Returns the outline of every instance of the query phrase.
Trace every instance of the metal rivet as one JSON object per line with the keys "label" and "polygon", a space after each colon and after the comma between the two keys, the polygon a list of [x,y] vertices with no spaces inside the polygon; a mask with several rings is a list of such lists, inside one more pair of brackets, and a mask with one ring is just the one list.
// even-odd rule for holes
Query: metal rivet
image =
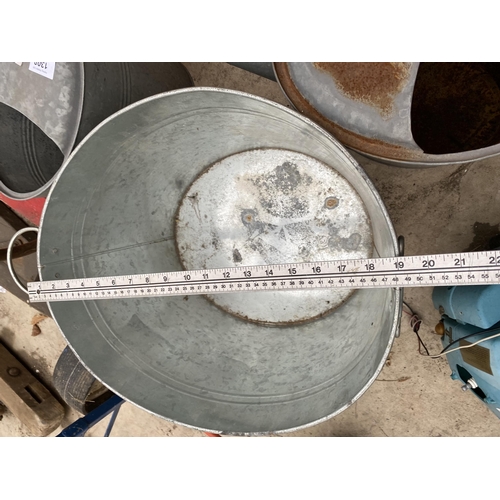
{"label": "metal rivet", "polygon": [[60,278],[60,274],[59,273],[55,273],[55,278]]}
{"label": "metal rivet", "polygon": [[337,207],[339,203],[339,201],[337,198],[333,197],[327,197],[325,201],[325,207],[329,209],[332,209]]}
{"label": "metal rivet", "polygon": [[21,370],[19,368],[15,367],[10,367],[12,368],[8,368],[7,372],[9,376],[15,377],[19,376],[21,374]]}

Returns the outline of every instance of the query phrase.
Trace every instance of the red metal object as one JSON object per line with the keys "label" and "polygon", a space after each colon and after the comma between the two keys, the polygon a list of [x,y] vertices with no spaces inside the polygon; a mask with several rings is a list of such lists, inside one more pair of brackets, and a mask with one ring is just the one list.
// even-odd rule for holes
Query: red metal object
{"label": "red metal object", "polygon": [[26,200],[14,200],[0,193],[0,200],[3,202],[13,210],[29,224],[38,227],[40,226],[41,216],[47,198],[34,198]]}

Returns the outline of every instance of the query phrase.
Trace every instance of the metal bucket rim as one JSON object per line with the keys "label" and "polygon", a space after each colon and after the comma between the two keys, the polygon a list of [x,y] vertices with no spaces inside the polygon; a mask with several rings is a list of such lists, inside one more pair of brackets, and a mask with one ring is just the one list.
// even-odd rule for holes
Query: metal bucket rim
{"label": "metal bucket rim", "polygon": [[[180,89],[162,93],[138,101],[118,111],[107,118],[96,127],[81,141],[61,167],[53,181],[44,206],[40,222],[40,229],[37,241],[37,265],[41,281],[40,245],[41,245],[45,215],[52,195],[60,178],[73,158],[92,136],[116,117],[142,104],[173,95],[197,92],[212,92],[239,96],[263,102],[288,113],[298,118],[314,128],[333,143],[344,154],[345,158],[362,178],[369,188],[387,222],[393,245],[394,255],[398,255],[398,243],[395,230],[384,203],[374,185],[362,168],[341,143],[321,127],[303,115],[276,102],[245,92],[214,87],[194,87],[192,88]],[[77,352],[72,349],[77,358],[94,377],[116,394],[137,407],[156,417],[196,430],[229,435],[259,435],[288,433],[308,428],[330,419],[344,411],[359,399],[371,386],[382,370],[399,330],[402,305],[402,296],[401,289],[394,289],[394,315],[391,327],[388,343],[380,362],[372,376],[355,397],[343,406],[332,413],[310,422],[295,427],[264,432],[251,432],[245,433],[227,432],[223,429],[213,429],[200,427],[171,419],[156,413],[128,399],[98,377],[88,368]],[[51,314],[63,337],[71,348],[72,347],[59,324],[52,310],[51,303],[47,303]]]}
{"label": "metal bucket rim", "polygon": [[[314,128],[332,142],[339,148],[349,162],[361,176],[368,185],[373,193],[384,215],[390,222],[390,218],[384,203],[375,187],[363,169],[351,155],[343,144],[323,128],[305,116],[294,110],[268,99],[245,92],[235,90],[212,87],[193,87],[191,88],[179,89],[162,93],[137,101],[109,116],[98,125],[81,141],[64,162],[52,180],[52,183],[44,205],[40,223],[40,229],[42,229],[46,211],[56,184],[63,173],[66,169],[69,163],[90,138],[109,122],[118,116],[145,103],[164,98],[173,95],[198,92],[211,92],[236,95],[269,104],[298,118]],[[390,225],[395,252],[397,252],[397,238],[392,223]]]}
{"label": "metal bucket rim", "polygon": [[[496,156],[500,154],[500,143],[498,143],[487,147],[454,153],[438,154],[429,154],[421,151],[419,157],[415,159],[407,158],[398,158],[390,156],[384,156],[374,153],[371,148],[363,149],[349,145],[346,147],[359,154],[379,162],[393,166],[408,168],[427,168],[443,166],[454,164],[464,164],[487,159]],[[277,63],[273,61],[272,66],[275,79],[283,95],[293,108],[297,109],[289,94],[286,92],[281,79],[279,78],[276,65]],[[368,137],[364,136],[365,142],[369,145]],[[322,115],[327,119],[335,123],[333,119]]]}

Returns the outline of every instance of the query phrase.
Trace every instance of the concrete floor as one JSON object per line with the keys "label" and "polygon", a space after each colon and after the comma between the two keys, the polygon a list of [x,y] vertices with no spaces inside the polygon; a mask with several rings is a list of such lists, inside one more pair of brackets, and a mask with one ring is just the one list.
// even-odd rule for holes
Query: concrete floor
{"label": "concrete floor", "polygon": [[[378,379],[356,403],[333,419],[302,431],[287,434],[293,436],[500,436],[500,421],[472,395],[461,391],[459,383],[450,379],[450,369],[445,359],[428,359],[419,355],[417,339],[404,316],[400,336],[395,342],[388,361]],[[352,153],[371,178],[385,202],[397,233],[406,238],[406,254],[446,253],[476,248],[500,230],[500,157],[477,162],[464,166],[451,166],[426,169],[402,169],[376,163]],[[49,386],[56,361],[66,344],[52,320],[47,318],[40,325],[43,334],[31,337],[31,318],[37,313],[26,304],[8,293],[0,295],[0,339],[13,349],[25,362]],[[224,63],[185,63],[197,85],[229,88],[249,92],[288,105],[277,84]],[[123,406],[114,428],[112,436],[202,436],[203,433],[165,421],[127,403]],[[432,354],[441,351],[440,339],[432,330],[440,318],[431,301],[431,288],[415,288],[405,290],[405,300],[423,320],[420,334]],[[26,436],[30,433],[8,412],[0,422],[0,436]],[[80,416],[74,411],[68,409],[61,429]],[[90,436],[102,436],[106,423],[102,422],[90,432]]]}

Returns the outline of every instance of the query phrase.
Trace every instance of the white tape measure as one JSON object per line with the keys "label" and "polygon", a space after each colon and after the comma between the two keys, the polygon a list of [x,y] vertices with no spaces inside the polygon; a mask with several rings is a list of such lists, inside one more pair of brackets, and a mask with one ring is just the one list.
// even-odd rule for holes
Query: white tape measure
{"label": "white tape measure", "polygon": [[324,288],[392,288],[426,286],[500,284],[500,251],[479,252],[333,261],[289,264],[263,265],[201,270],[72,279],[28,283],[29,302],[44,302],[130,298],[158,296],[189,295],[262,291],[305,290]]}

